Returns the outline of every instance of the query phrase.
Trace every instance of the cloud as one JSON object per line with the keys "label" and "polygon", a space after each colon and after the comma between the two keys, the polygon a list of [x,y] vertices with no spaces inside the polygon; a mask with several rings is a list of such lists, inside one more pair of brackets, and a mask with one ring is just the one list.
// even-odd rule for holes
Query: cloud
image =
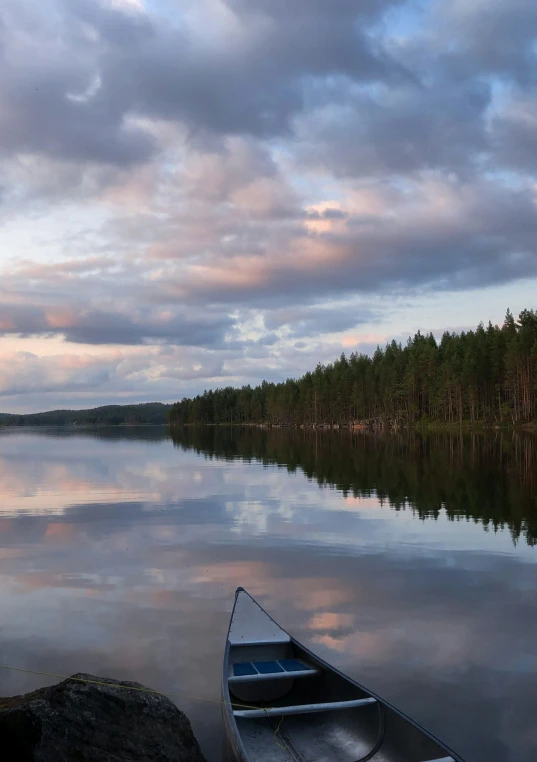
{"label": "cloud", "polygon": [[537,166],[537,88],[534,88],[524,96],[511,99],[503,111],[494,118],[492,126],[492,138],[495,143],[496,154],[503,165],[516,171],[536,173]]}
{"label": "cloud", "polygon": [[349,86],[344,97],[337,103],[330,103],[303,115],[297,121],[297,132],[299,139],[298,158],[322,169],[333,170],[338,176],[361,177],[384,175],[402,175],[423,170],[444,170],[450,172],[469,172],[488,148],[486,125],[486,111],[491,99],[490,88],[485,83],[473,82],[463,84],[440,79],[418,87],[414,84],[383,89],[374,94],[360,92]]}
{"label": "cloud", "polygon": [[144,36],[151,33],[149,27],[132,15],[82,0],[67,5],[55,3],[46,18],[37,19],[28,3],[15,4],[8,1],[3,10],[3,24],[1,28],[3,78],[0,90],[0,149],[3,154],[39,154],[63,160],[74,159],[126,165],[147,159],[155,148],[151,135],[129,122],[121,99],[107,96],[98,63],[99,48],[105,44],[139,45]]}
{"label": "cloud", "polygon": [[470,4],[462,0],[433,4],[431,14],[431,30],[433,41],[439,52],[446,57],[451,69],[460,76],[496,75],[514,80],[522,87],[535,79],[535,38],[537,31],[537,9],[534,3],[524,0],[497,0],[493,3],[481,0]]}
{"label": "cloud", "polygon": [[359,207],[354,214],[351,199],[345,216],[338,216],[320,233],[309,231],[308,221],[280,227],[276,236],[272,225],[261,252],[226,252],[221,249],[195,261],[182,263],[180,279],[167,273],[165,280],[156,278],[153,285],[164,293],[166,299],[178,298],[191,302],[255,304],[273,307],[293,299],[308,300],[326,298],[336,293],[370,293],[388,290],[432,286],[444,288],[470,288],[480,282],[490,284],[536,274],[537,261],[535,257],[537,210],[529,190],[514,190],[489,181],[467,183],[433,176],[409,183],[407,192],[379,194],[379,209],[373,214],[363,214]]}
{"label": "cloud", "polygon": [[80,308],[68,300],[64,306],[43,307],[15,304],[0,304],[0,335],[36,336],[40,334],[48,336],[59,334],[71,343],[96,344],[132,345],[161,342],[187,346],[209,346],[223,343],[226,334],[235,324],[231,317],[215,314],[191,318],[177,311],[162,309],[133,309],[131,314],[124,312]]}
{"label": "cloud", "polygon": [[0,374],[0,396],[11,396],[38,392],[42,394],[53,391],[88,391],[96,387],[100,387],[110,379],[111,371],[115,364],[114,360],[81,355],[77,356],[70,354],[48,358],[41,358],[29,352],[19,352],[10,354],[4,353]]}
{"label": "cloud", "polygon": [[293,337],[315,337],[321,335],[345,331],[356,326],[360,323],[367,322],[374,319],[374,312],[365,309],[357,313],[353,305],[344,304],[338,307],[321,307],[283,308],[270,311],[265,318],[265,324],[268,330],[287,328]]}
{"label": "cloud", "polygon": [[[0,11],[0,175],[0,342],[6,351],[35,354],[49,401],[61,394],[61,375],[44,369],[52,356],[100,356],[104,365],[93,395],[170,396],[224,383],[250,383],[292,375],[355,346],[369,347],[369,338],[411,331],[389,308],[396,295],[415,301],[431,292],[490,288],[537,277],[537,198],[535,189],[536,13],[531,0],[468,3],[440,0],[422,7],[412,0],[296,0],[194,0],[142,2],[135,0],[52,0],[45,9],[29,0],[5,0]],[[21,375],[5,384],[35,405],[39,393],[21,361],[15,364]],[[139,368],[128,377],[108,363],[108,349]],[[452,324],[453,317],[437,314],[433,325]],[[79,389],[77,374],[65,382]]]}
{"label": "cloud", "polygon": [[3,408],[18,410],[18,398],[24,398],[29,409],[41,410],[43,397],[54,401],[51,407],[76,408],[105,404],[110,395],[125,403],[146,401],[147,396],[168,402],[192,392],[197,384],[207,385],[214,379],[224,381],[232,377],[236,379],[247,378],[249,361],[243,359],[241,350],[236,349],[225,352],[197,347],[125,346],[121,348],[102,346],[92,353],[67,345],[62,353],[40,355],[29,351],[4,351],[0,345],[0,350],[3,360],[0,372],[0,394],[4,399]]}
{"label": "cloud", "polygon": [[227,36],[211,28],[210,2],[200,4],[206,12],[202,26],[190,21],[186,2],[180,23],[171,24],[157,14],[133,13],[125,5],[76,0],[70,3],[53,2],[51,12],[34,24],[40,14],[27,1],[20,4],[8,1],[2,14],[3,80],[1,95],[0,144],[4,153],[46,154],[57,159],[101,162],[123,166],[146,160],[157,148],[152,134],[136,122],[137,117],[182,121],[194,133],[271,135],[289,131],[291,115],[304,108],[301,78],[341,73],[358,79],[387,76],[396,66],[374,48],[358,21],[374,17],[370,3],[366,14],[343,4],[335,15],[324,2],[297,16],[259,3],[252,13],[229,4]]}
{"label": "cloud", "polygon": [[83,314],[71,325],[56,324],[55,330],[64,334],[67,341],[90,344],[138,344],[147,341],[156,341],[161,340],[186,346],[214,344],[223,341],[225,332],[233,324],[230,318],[207,320],[199,319],[195,321],[165,312],[158,316],[144,320],[142,315],[140,320],[134,320],[130,317],[106,312],[88,312]]}

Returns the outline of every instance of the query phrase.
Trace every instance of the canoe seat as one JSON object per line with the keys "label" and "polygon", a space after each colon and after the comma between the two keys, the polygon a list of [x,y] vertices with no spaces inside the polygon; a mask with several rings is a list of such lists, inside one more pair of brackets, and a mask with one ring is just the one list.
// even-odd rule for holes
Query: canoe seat
{"label": "canoe seat", "polygon": [[260,661],[238,662],[231,665],[229,678],[228,679],[229,683],[236,683],[278,679],[285,678],[293,678],[312,676],[317,674],[322,670],[300,659],[294,658],[281,658],[270,660]]}
{"label": "canoe seat", "polygon": [[236,718],[250,718],[252,719],[270,716],[278,716],[304,714],[355,708],[375,703],[377,699],[370,697],[360,699],[322,703],[306,704],[292,706],[272,707],[261,709],[235,710],[233,713]]}

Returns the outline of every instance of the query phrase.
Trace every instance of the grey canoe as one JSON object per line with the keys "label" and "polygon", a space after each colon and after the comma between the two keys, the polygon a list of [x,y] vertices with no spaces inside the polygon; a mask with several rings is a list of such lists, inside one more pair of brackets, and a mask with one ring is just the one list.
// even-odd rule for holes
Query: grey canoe
{"label": "grey canoe", "polygon": [[279,626],[243,588],[238,588],[227,638],[223,669],[223,713],[225,736],[225,758],[241,762],[363,762],[370,759],[376,762],[464,762],[461,758],[420,726],[380,698],[346,676],[306,649]]}

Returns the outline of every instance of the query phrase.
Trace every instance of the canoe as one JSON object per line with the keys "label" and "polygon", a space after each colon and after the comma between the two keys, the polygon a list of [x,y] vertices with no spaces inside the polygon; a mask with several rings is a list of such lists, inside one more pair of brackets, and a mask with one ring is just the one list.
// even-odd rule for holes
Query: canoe
{"label": "canoe", "polygon": [[367,762],[464,762],[460,757],[423,728],[376,695],[334,668],[304,647],[279,626],[243,588],[237,588],[224,655],[222,691],[225,744],[225,757],[236,762]]}

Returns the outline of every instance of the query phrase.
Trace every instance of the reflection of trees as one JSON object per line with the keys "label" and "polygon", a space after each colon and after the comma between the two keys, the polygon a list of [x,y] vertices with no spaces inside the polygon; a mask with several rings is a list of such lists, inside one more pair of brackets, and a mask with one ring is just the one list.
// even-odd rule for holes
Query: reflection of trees
{"label": "reflection of trees", "polygon": [[[104,440],[139,440],[155,442],[159,442],[169,438],[167,428],[163,425],[134,425],[125,426],[73,427],[26,427],[20,430],[25,435],[48,437],[63,439],[71,437]],[[0,431],[0,436],[12,436],[14,429],[7,427]]]}
{"label": "reflection of trees", "polygon": [[469,434],[458,436],[409,434],[381,437],[366,433],[222,427],[179,427],[172,430],[173,444],[186,450],[192,449],[209,457],[230,460],[237,458],[284,466],[290,471],[301,470],[321,485],[335,486],[345,494],[364,497],[374,494],[397,510],[409,508],[421,519],[436,518],[442,508],[451,520],[473,520],[488,528],[508,527],[515,541],[522,535],[530,545],[537,544],[537,439],[530,436]]}

